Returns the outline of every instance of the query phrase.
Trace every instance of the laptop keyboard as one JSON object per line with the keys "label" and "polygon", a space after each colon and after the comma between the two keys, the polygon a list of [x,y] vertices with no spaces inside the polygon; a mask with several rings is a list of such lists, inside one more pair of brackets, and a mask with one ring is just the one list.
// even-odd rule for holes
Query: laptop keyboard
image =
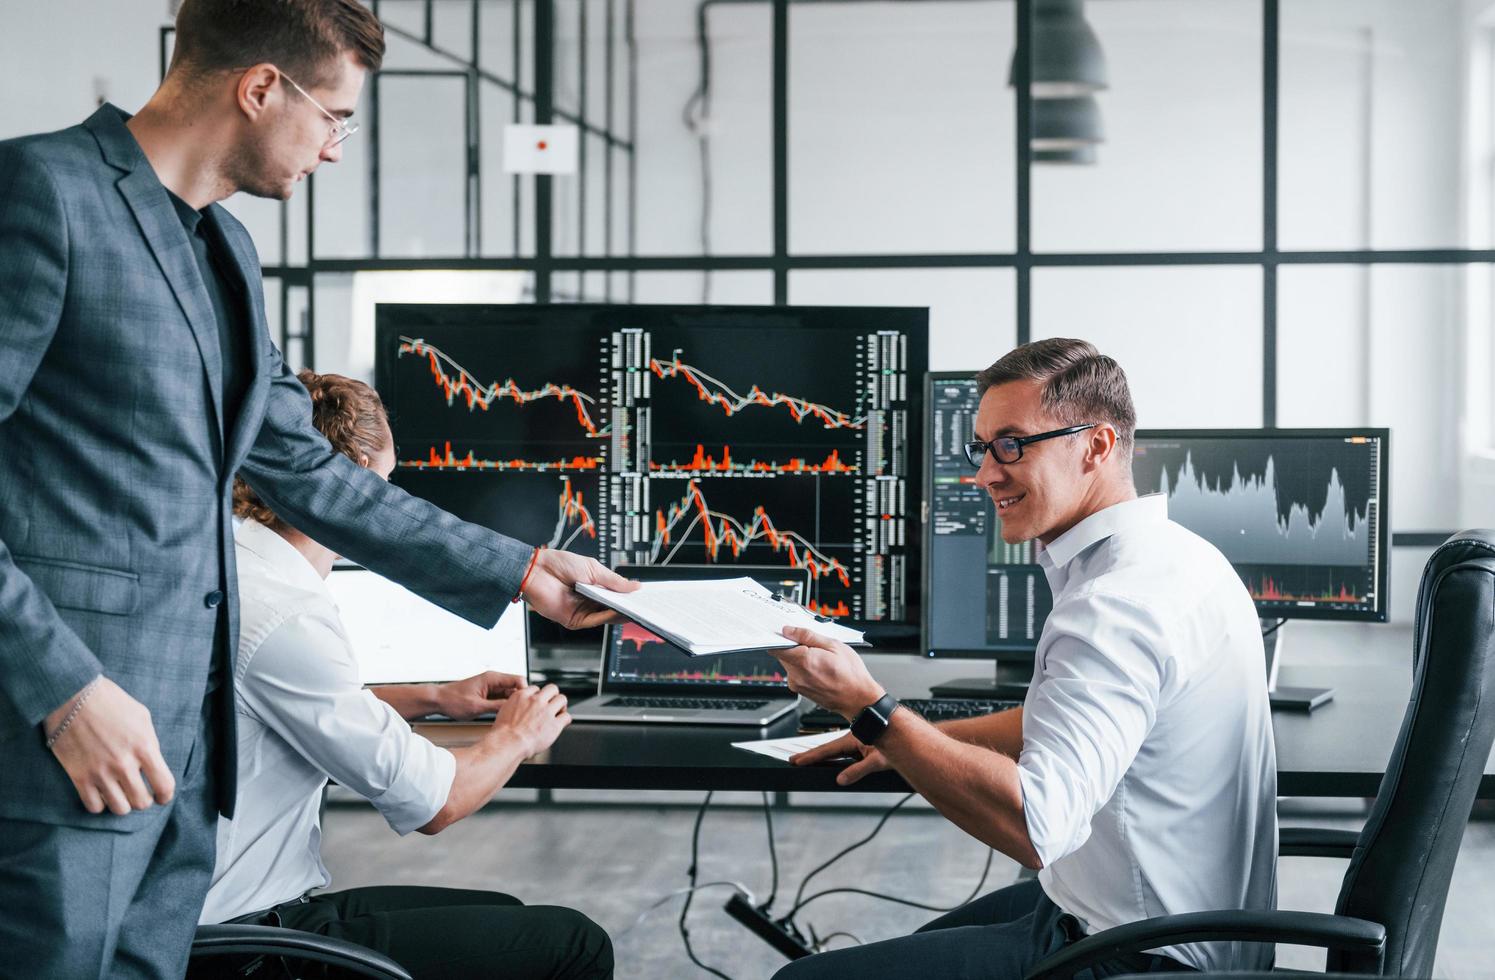
{"label": "laptop keyboard", "polygon": [[616,697],[603,703],[603,707],[715,710],[758,710],[769,703],[765,700],[754,700],[718,698],[653,697],[629,695]]}

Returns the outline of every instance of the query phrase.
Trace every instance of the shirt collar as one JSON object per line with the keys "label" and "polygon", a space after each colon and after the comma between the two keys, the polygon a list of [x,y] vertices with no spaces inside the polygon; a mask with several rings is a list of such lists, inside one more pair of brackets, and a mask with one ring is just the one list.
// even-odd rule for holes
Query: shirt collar
{"label": "shirt collar", "polygon": [[299,551],[275,531],[253,520],[245,520],[235,533],[236,544],[263,560],[289,584],[297,588],[332,598],[325,582],[312,565]]}
{"label": "shirt collar", "polygon": [[204,217],[204,213],[194,208],[173,192],[167,189],[167,194],[173,205],[181,222],[189,235],[198,234],[199,226]]}
{"label": "shirt collar", "polygon": [[1167,520],[1167,496],[1162,493],[1154,493],[1112,505],[1086,517],[1041,550],[1038,557],[1039,563],[1047,568],[1062,569],[1083,551],[1096,544],[1129,527],[1159,523]]}

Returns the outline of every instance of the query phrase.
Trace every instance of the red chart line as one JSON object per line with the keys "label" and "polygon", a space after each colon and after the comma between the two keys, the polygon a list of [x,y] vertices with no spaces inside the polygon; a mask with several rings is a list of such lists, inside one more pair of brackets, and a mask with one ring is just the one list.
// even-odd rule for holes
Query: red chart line
{"label": "red chart line", "polygon": [[651,471],[664,472],[735,473],[770,473],[783,474],[806,473],[826,474],[833,473],[857,473],[860,467],[843,461],[837,449],[833,449],[821,463],[810,463],[804,458],[792,458],[784,463],[765,462],[754,459],[742,464],[733,460],[729,446],[722,446],[722,457],[719,462],[712,454],[708,454],[702,444],[697,444],[693,458],[685,463],[672,462],[662,464],[651,460],[649,467]]}
{"label": "red chart line", "polygon": [[479,459],[471,449],[465,456],[456,456],[449,440],[444,443],[444,453],[431,446],[428,457],[399,461],[398,466],[403,469],[432,470],[478,470],[539,472],[554,471],[586,471],[599,469],[603,461],[601,457],[579,455],[555,460],[493,459]]}
{"label": "red chart line", "polygon": [[865,423],[865,418],[855,418],[828,406],[780,393],[769,394],[755,384],[746,395],[740,395],[726,384],[699,369],[681,362],[678,349],[669,363],[650,358],[650,370],[661,379],[680,377],[685,379],[696,389],[699,399],[719,407],[730,417],[751,406],[773,407],[786,406],[796,423],[811,417],[820,420],[826,429],[850,428],[861,429]]}
{"label": "red chart line", "polygon": [[[591,514],[584,504],[582,491],[574,490],[569,477],[562,477],[563,488],[558,503],[557,524],[547,547],[565,549],[581,534],[586,532],[594,541],[597,537],[597,530]],[[572,523],[577,526],[568,537],[566,532]]]}
{"label": "red chart line", "polygon": [[570,400],[574,404],[578,423],[591,437],[603,434],[591,417],[588,406],[595,405],[595,397],[567,385],[559,385],[548,382],[539,389],[524,390],[511,378],[485,386],[476,381],[473,375],[440,349],[419,339],[401,336],[397,356],[411,355],[427,358],[434,381],[451,407],[460,396],[469,411],[487,410],[495,403],[508,399],[521,406],[533,401],[550,398],[562,401]]}
{"label": "red chart line", "polygon": [[[841,562],[818,551],[797,532],[780,530],[774,524],[763,506],[756,507],[752,521],[747,526],[728,515],[710,509],[697,481],[691,479],[684,498],[670,505],[668,516],[662,511],[656,511],[656,537],[652,547],[652,563],[667,564],[686,542],[687,537],[698,524],[702,526],[706,554],[711,561],[717,561],[721,547],[729,548],[733,558],[739,557],[743,548],[761,538],[777,552],[785,552],[791,567],[809,569],[814,579],[835,575],[845,588],[851,585],[849,571]],[[659,560],[659,553],[678,538],[663,561]],[[690,519],[683,532],[676,533],[677,526]]]}

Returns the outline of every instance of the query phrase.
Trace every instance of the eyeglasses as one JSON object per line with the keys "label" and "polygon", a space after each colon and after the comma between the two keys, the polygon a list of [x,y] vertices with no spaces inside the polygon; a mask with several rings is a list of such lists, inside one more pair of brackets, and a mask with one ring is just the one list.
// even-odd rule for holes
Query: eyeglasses
{"label": "eyeglasses", "polygon": [[979,468],[982,464],[988,450],[999,463],[1006,465],[1016,463],[1022,458],[1024,447],[1031,444],[1076,433],[1096,427],[1102,423],[1087,423],[1024,437],[1002,436],[985,442],[977,440],[965,443],[963,449],[968,462],[974,467]]}
{"label": "eyeglasses", "polygon": [[359,124],[334,116],[289,76],[282,71],[281,76],[299,93],[321,112],[331,123],[327,149],[339,145],[359,130]]}

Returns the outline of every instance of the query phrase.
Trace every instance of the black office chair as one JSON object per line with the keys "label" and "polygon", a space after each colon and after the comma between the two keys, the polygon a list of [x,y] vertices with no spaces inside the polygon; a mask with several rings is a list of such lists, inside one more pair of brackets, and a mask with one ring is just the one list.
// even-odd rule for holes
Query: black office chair
{"label": "black office chair", "polygon": [[[410,974],[387,956],[349,942],[303,931],[267,926],[241,924],[199,925],[191,949],[191,963],[201,968],[205,960],[232,957],[251,962],[257,958],[280,959],[329,965],[349,974],[386,980],[412,980]],[[265,976],[257,969],[246,975]],[[189,966],[189,978],[194,973]]]}
{"label": "black office chair", "polygon": [[1334,913],[1236,910],[1190,913],[1139,921],[1091,935],[1036,965],[1027,980],[1062,978],[1121,953],[1203,941],[1253,941],[1326,947],[1329,971],[1401,978],[1430,976],[1452,871],[1495,735],[1495,530],[1473,530],[1454,535],[1434,552],[1426,565],[1419,590],[1414,638],[1413,687],[1397,740],[1366,824],[1359,833],[1305,828],[1281,831],[1281,854],[1344,857],[1350,860]]}

